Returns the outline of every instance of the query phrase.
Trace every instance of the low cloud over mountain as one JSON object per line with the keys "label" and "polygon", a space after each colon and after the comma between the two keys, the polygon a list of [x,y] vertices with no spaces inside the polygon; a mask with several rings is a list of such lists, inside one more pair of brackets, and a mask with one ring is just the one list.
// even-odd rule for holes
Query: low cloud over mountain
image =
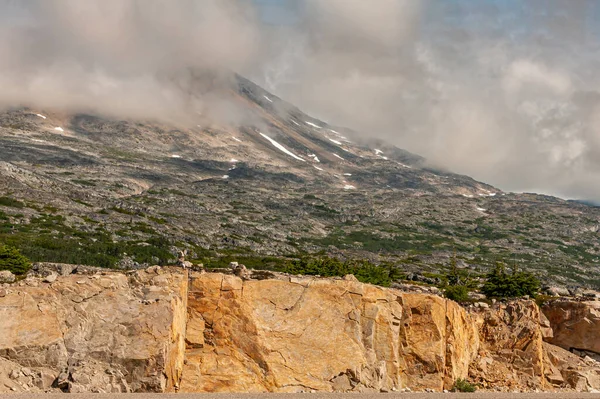
{"label": "low cloud over mountain", "polygon": [[194,112],[237,123],[245,122],[246,115],[221,96],[211,85],[191,91],[196,71],[209,69],[232,70],[247,76],[311,114],[338,125],[346,125],[371,138],[382,138],[427,157],[431,162],[509,190],[542,192],[568,197],[600,200],[600,157],[598,69],[597,45],[599,5],[591,1],[561,1],[535,2],[505,1],[379,0],[372,2],[353,0],[256,1],[217,0],[189,1],[137,0],[113,1],[37,0],[19,1],[1,0],[0,5],[0,103],[4,106],[28,105],[37,107],[95,112],[134,117],[163,117],[184,122]]}

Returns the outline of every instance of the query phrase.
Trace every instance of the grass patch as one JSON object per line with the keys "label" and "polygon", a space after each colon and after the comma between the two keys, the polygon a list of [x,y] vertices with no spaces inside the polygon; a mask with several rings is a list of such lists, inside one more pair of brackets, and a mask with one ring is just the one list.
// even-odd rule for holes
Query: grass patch
{"label": "grass patch", "polygon": [[71,182],[84,186],[92,187],[96,186],[96,183],[92,181],[81,179],[72,179]]}
{"label": "grass patch", "polygon": [[24,208],[25,204],[22,202],[13,198],[5,196],[1,196],[3,197],[0,197],[0,206],[3,206],[15,208]]}

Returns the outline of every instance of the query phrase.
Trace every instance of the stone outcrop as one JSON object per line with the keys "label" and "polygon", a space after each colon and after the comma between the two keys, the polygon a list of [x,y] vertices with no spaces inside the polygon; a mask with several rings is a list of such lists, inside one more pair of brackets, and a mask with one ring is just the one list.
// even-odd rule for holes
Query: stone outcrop
{"label": "stone outcrop", "polygon": [[[126,273],[60,267],[5,287],[0,298],[0,391],[141,392],[293,392],[305,391],[352,392],[420,391],[450,389],[456,380],[463,377],[487,389],[515,391],[569,389],[584,391],[600,388],[599,363],[590,356],[578,356],[555,345],[592,351],[595,333],[595,305],[556,302],[543,308],[547,318],[533,301],[515,301],[464,308],[439,296],[384,288],[359,283],[352,275],[339,280],[301,277],[245,270],[241,273],[208,273],[157,267]],[[585,323],[582,338],[575,334],[567,344],[568,327]]]}
{"label": "stone outcrop", "polygon": [[289,392],[317,390],[322,391],[389,391],[403,388],[440,390],[451,387],[455,379],[467,377],[469,362],[479,346],[477,332],[471,319],[457,304],[432,295],[408,294],[345,280],[327,280],[312,278],[292,278],[288,281],[267,280],[259,281],[245,281],[234,276],[207,273],[193,276],[189,293],[189,319],[186,337],[188,348],[181,389],[190,392],[198,391],[219,392],[235,391],[256,392],[268,391]]}
{"label": "stone outcrop", "polygon": [[472,365],[470,372],[472,380],[489,389],[501,386],[508,390],[540,390],[552,388],[545,378],[545,354],[543,346],[543,337],[551,333],[547,320],[533,301],[512,301],[507,303],[500,303],[493,307],[480,309],[478,322],[479,328],[479,336],[483,344],[478,357]]}
{"label": "stone outcrop", "polygon": [[181,273],[167,271],[157,267],[146,271],[138,271],[131,274],[107,273],[86,276],[72,275],[57,278],[51,285],[34,279],[25,281],[22,286],[10,286],[5,296],[0,298],[0,357],[3,361],[0,370],[9,370],[9,378],[13,383],[0,385],[0,393],[4,389],[16,391],[57,388],[72,392],[90,391],[95,392],[159,392],[172,390],[179,380],[183,363],[187,277]]}
{"label": "stone outcrop", "polygon": [[562,301],[551,301],[548,304],[544,305],[543,310],[553,327],[553,337],[548,339],[549,343],[556,345],[568,350],[575,349],[593,352],[600,353],[600,301]]}

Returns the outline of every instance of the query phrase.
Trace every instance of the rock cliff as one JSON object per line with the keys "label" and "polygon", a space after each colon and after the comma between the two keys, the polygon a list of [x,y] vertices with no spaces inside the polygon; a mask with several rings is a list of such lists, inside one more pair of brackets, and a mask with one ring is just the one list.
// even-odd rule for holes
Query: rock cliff
{"label": "rock cliff", "polygon": [[600,301],[586,301],[580,302],[561,300],[563,301],[554,301],[544,306],[543,309],[553,327],[553,337],[548,342],[568,350],[575,349],[597,353],[600,353]]}
{"label": "rock cliff", "polygon": [[456,304],[431,295],[405,294],[352,281],[292,278],[288,281],[265,280],[259,281],[243,281],[236,277],[217,274],[205,274],[192,277],[189,298],[190,316],[187,333],[188,349],[181,387],[182,391],[267,391],[290,392],[305,390],[335,391],[359,390],[387,391],[403,388],[442,390],[451,386],[455,378],[467,378],[469,362],[479,347],[478,336],[471,318]]}
{"label": "rock cliff", "polygon": [[[218,273],[185,272],[180,269],[155,267],[125,274],[102,271],[44,279],[29,279],[0,289],[0,391],[137,392],[251,392],[346,391],[449,390],[457,379],[465,378],[487,389],[519,390],[592,389],[600,387],[598,363],[590,358],[583,359],[552,343],[566,347],[561,331],[583,313],[571,313],[571,318],[558,318],[550,311],[547,319],[533,301],[516,301],[466,309],[453,302],[434,295],[404,292],[360,283],[351,276],[339,280],[257,273],[253,279]],[[574,347],[594,351],[593,347]]]}
{"label": "rock cliff", "polygon": [[0,391],[46,390],[52,387],[72,392],[121,392],[142,391],[159,392],[171,390],[180,377],[183,364],[184,337],[186,320],[187,275],[155,268],[126,275],[118,273],[104,273],[93,275],[72,275],[58,278],[52,283],[29,281],[23,286],[11,286],[0,294]]}

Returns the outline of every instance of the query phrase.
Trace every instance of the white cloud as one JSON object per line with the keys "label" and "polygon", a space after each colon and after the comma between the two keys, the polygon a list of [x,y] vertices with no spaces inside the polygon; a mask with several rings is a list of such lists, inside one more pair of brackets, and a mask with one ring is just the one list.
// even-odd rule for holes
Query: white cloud
{"label": "white cloud", "polygon": [[519,59],[512,62],[509,66],[504,77],[503,85],[506,91],[510,94],[514,95],[525,86],[529,85],[533,85],[548,89],[557,94],[566,94],[570,92],[572,88],[571,79],[567,73],[550,68],[543,64],[537,63],[530,60]]}

